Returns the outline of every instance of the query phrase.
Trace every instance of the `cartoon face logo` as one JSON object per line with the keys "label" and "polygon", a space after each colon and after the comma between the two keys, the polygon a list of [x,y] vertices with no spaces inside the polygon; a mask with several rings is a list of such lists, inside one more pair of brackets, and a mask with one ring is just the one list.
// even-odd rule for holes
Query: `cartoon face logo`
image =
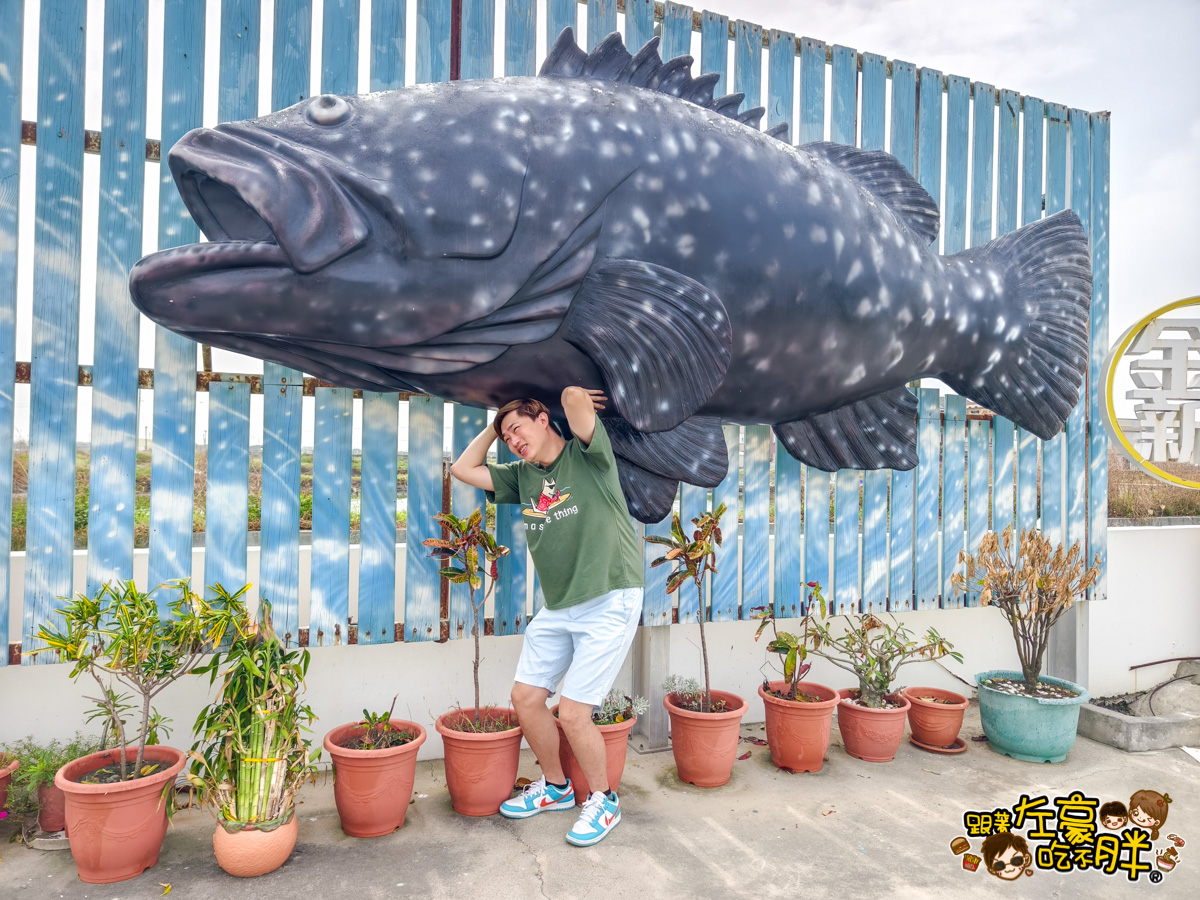
{"label": "cartoon face logo", "polygon": [[1150,790],[1141,790],[1134,793],[1131,798],[1128,809],[1130,822],[1150,831],[1152,842],[1158,839],[1159,830],[1167,818],[1168,812],[1168,806],[1172,801],[1169,795]]}
{"label": "cartoon face logo", "polygon": [[1027,844],[1024,838],[1011,832],[996,832],[986,838],[983,843],[981,851],[988,872],[1003,880],[1012,881],[1028,870],[1033,860]]}
{"label": "cartoon face logo", "polygon": [[1124,804],[1119,801],[1111,801],[1103,805],[1099,812],[1101,823],[1105,829],[1116,831],[1124,827],[1128,819],[1128,813]]}

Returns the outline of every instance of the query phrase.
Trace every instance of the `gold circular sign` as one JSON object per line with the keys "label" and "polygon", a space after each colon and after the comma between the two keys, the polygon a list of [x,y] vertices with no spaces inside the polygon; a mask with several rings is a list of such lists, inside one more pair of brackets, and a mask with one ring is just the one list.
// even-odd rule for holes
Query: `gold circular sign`
{"label": "gold circular sign", "polygon": [[[1104,419],[1111,438],[1124,455],[1142,471],[1163,482],[1200,490],[1200,361],[1200,315],[1191,319],[1165,318],[1169,312],[1188,307],[1200,307],[1200,297],[1190,297],[1157,309],[1126,330],[1110,351],[1104,365]],[[1162,354],[1132,363],[1128,369],[1136,387],[1126,399],[1149,400],[1135,406],[1142,432],[1151,436],[1136,443],[1151,443],[1150,459],[1146,458],[1127,434],[1116,414],[1113,387],[1119,364],[1127,355],[1146,356],[1155,353]],[[1190,478],[1164,470],[1161,465],[1173,462],[1175,468],[1190,468],[1195,473]],[[1164,338],[1163,331],[1186,332],[1186,338]],[[1198,374],[1189,380],[1189,361],[1195,352],[1191,367]],[[1168,459],[1173,449],[1178,459]]]}

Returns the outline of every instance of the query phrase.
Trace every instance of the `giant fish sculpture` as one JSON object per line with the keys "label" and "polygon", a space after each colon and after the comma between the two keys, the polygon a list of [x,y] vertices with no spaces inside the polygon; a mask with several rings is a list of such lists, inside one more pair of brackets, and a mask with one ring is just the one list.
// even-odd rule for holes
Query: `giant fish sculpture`
{"label": "giant fish sculpture", "polygon": [[714,486],[728,471],[721,422],[770,424],[788,453],[816,468],[910,468],[916,464],[916,400],[905,383],[930,375],[1045,439],[1057,432],[1076,402],[1086,365],[1091,276],[1086,236],[1073,212],[1056,214],[967,252],[941,258],[933,247],[939,224],[938,206],[892,155],[826,143],[789,146],[782,129],[757,130],[763,109],[737,113],[742,94],[712,98],[717,75],[690,76],[691,57],[660,61],[656,39],[632,56],[615,33],[586,54],[566,29],[537,76],[422,85],[361,96],[320,95],[269,116],[190,132],[171,149],[168,162],[183,200],[210,242],[161,251],[142,259],[130,273],[133,301],[150,318],[197,341],[292,366],[339,385],[363,389],[421,391],[473,406],[494,407],[516,397],[538,397],[560,416],[559,395],[571,383],[604,389],[612,401],[606,417],[630,511],[641,521],[659,521],[669,510],[679,481]]}

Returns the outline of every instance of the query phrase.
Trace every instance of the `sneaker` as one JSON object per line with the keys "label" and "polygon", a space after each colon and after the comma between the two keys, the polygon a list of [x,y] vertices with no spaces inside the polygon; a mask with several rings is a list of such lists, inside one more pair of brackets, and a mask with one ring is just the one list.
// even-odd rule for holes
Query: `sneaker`
{"label": "sneaker", "polygon": [[575,797],[573,787],[569,779],[564,790],[548,784],[544,776],[525,786],[520,795],[502,803],[499,810],[500,814],[508,818],[519,819],[531,817],[542,811],[575,809]]}
{"label": "sneaker", "polygon": [[581,813],[576,823],[566,835],[566,841],[576,846],[591,846],[602,840],[619,822],[621,816],[619,802],[615,795],[611,800],[605,793],[593,792],[584,803]]}

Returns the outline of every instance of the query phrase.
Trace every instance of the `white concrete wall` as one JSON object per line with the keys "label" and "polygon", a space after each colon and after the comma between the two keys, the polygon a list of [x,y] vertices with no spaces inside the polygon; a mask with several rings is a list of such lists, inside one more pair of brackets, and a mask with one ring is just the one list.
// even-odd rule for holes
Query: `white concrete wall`
{"label": "white concrete wall", "polygon": [[[1200,655],[1200,527],[1110,529],[1109,599],[1090,604],[1090,688],[1096,696],[1144,688],[1169,676],[1174,664],[1131,672],[1132,665],[1175,656]],[[318,738],[334,726],[360,717],[362,708],[385,709],[398,692],[397,714],[421,722],[431,734],[421,757],[441,756],[441,743],[432,727],[433,719],[458,703],[472,703],[471,640],[449,642],[324,648],[313,650],[306,697],[320,719],[313,731]],[[65,665],[0,667],[0,743],[33,733],[43,738],[66,737],[81,727],[95,685],[70,683]],[[918,635],[932,624],[964,654],[964,664],[944,661],[947,668],[969,681],[975,672],[1018,664],[1010,633],[998,610],[985,608],[911,613],[901,620]],[[713,685],[752,698],[747,721],[761,721],[763,709],[754,692],[776,658],[752,639],[757,622],[711,623],[707,631]],[[522,641],[521,636],[484,638],[481,671],[484,703],[505,703]],[[175,720],[174,746],[189,746],[191,726],[208,695],[205,681],[186,677],[162,694],[157,708]],[[671,671],[702,679],[698,625],[673,626],[671,637]],[[965,690],[961,683],[938,664],[922,662],[902,668],[900,682]],[[816,658],[808,678],[837,687],[851,686],[853,677]],[[632,685],[632,658],[627,660],[617,685]],[[19,586],[23,578],[21,554],[14,554],[14,582]],[[257,578],[257,548],[251,548],[250,578]],[[82,588],[83,554],[77,556],[77,584]],[[399,579],[403,578],[403,553],[398,551]],[[351,561],[352,579],[357,569],[357,547]],[[198,584],[200,550],[194,558]],[[138,553],[137,567],[144,567],[144,554]],[[307,547],[301,565],[307,567]]]}

